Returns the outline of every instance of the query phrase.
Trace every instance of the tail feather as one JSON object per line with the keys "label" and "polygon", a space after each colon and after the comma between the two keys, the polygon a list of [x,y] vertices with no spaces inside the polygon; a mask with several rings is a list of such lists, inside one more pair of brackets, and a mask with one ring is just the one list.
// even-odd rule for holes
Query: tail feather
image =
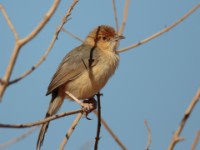
{"label": "tail feather", "polygon": [[[58,95],[57,92],[52,94],[52,99],[49,105],[49,107],[45,117],[46,118],[53,115],[57,113],[57,112],[61,106],[63,102],[64,97]],[[47,131],[49,124],[49,122],[48,122],[44,124],[43,124],[40,130],[40,131],[37,142],[37,148],[35,149],[40,150],[41,146],[42,146],[46,131]]]}

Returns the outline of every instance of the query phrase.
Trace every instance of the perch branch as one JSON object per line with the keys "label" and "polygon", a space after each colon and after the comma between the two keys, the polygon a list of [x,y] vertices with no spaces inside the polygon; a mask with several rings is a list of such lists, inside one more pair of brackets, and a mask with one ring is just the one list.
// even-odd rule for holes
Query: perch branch
{"label": "perch branch", "polygon": [[77,109],[79,110],[69,111],[71,112],[66,112],[59,114],[54,115],[46,118],[42,120],[31,123],[21,124],[4,124],[0,123],[0,128],[26,128],[34,126],[40,125],[53,120],[58,119],[62,117],[64,117],[70,115],[76,114],[78,113],[82,113],[83,111],[83,109]]}
{"label": "perch branch", "polygon": [[98,150],[98,145],[100,138],[101,123],[101,105],[100,98],[101,94],[98,92],[97,96],[98,108],[97,117],[98,115],[97,119],[98,117],[97,128],[97,129],[95,141],[94,150]]}
{"label": "perch branch", "polygon": [[[121,148],[123,150],[127,150],[127,149],[117,136],[111,129],[104,119],[101,117],[101,122],[105,128],[109,133],[112,137],[117,143]],[[93,111],[96,116],[98,117],[98,114],[96,110]]]}
{"label": "perch branch", "polygon": [[174,134],[171,140],[171,142],[169,146],[168,150],[173,150],[174,147],[178,142],[183,140],[184,139],[180,137],[180,135],[190,115],[195,106],[199,100],[200,98],[200,88],[199,88],[196,94],[190,104],[185,112],[185,113],[180,123],[178,128]]}
{"label": "perch branch", "polygon": [[145,43],[157,37],[170,30],[176,26],[188,17],[193,13],[200,7],[200,3],[198,4],[188,12],[175,22],[171,25],[165,28],[151,36],[143,40],[142,40],[139,42],[124,48],[117,50],[118,53],[126,51],[130,49],[132,49]]}

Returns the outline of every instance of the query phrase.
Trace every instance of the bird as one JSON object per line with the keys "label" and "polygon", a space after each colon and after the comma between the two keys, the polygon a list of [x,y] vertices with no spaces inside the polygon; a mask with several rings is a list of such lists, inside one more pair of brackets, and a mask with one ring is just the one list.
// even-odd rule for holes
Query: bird
{"label": "bird", "polygon": [[[72,98],[67,95],[66,92],[67,91],[74,95],[77,99],[81,100],[90,99],[102,89],[113,74],[118,66],[119,62],[119,56],[116,50],[119,40],[126,38],[122,35],[118,35],[114,28],[108,25],[101,25],[94,28],[87,36],[81,45],[71,50],[63,59],[59,65],[57,70],[53,76],[48,88],[46,95],[52,94],[51,100],[49,104],[48,110],[45,117],[46,118],[53,115],[57,113],[63,102],[65,98],[72,100]],[[43,124],[40,130],[38,137],[36,149],[40,150],[43,143],[44,138],[50,122],[46,122],[48,123]]]}

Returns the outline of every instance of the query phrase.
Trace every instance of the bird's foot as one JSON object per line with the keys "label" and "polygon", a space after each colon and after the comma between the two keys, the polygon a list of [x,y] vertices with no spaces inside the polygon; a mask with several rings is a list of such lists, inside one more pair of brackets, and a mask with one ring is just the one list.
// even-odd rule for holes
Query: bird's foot
{"label": "bird's foot", "polygon": [[89,118],[88,119],[88,114],[97,108],[97,103],[95,99],[93,98],[88,99],[90,100],[84,100],[82,104],[82,107],[84,111],[84,114],[88,120],[92,120]]}

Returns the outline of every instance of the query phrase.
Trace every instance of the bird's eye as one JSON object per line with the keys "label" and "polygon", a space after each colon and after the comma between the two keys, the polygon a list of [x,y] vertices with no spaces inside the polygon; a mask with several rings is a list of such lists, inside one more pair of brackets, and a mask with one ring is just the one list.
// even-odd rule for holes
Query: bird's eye
{"label": "bird's eye", "polygon": [[110,41],[110,38],[105,36],[102,36],[102,40],[105,41]]}
{"label": "bird's eye", "polygon": [[102,38],[104,41],[107,40],[107,37],[103,36]]}

